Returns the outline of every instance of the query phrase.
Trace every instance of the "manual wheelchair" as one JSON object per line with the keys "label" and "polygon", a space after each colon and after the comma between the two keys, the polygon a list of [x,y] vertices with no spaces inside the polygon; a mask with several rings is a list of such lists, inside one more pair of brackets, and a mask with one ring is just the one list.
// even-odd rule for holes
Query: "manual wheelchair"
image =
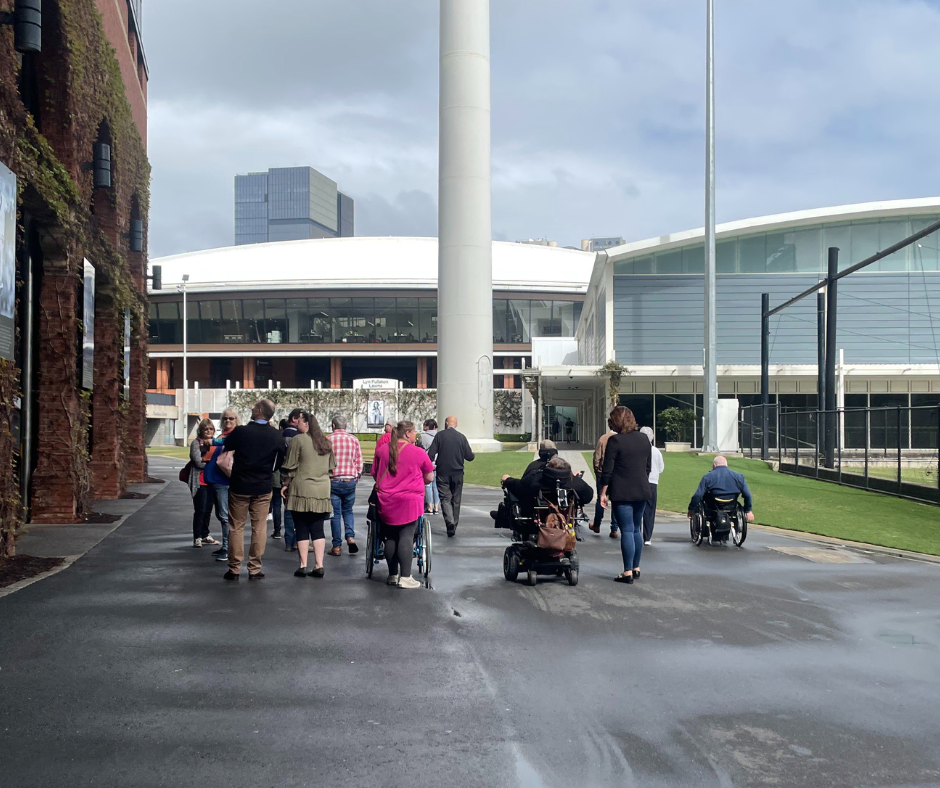
{"label": "manual wheelchair", "polygon": [[[423,515],[414,534],[414,553],[417,573],[423,580],[426,588],[432,588],[430,575],[432,559],[432,534],[428,517]],[[384,560],[384,541],[382,537],[382,524],[376,520],[367,519],[366,560],[366,577],[371,580],[374,567]]]}
{"label": "manual wheelchair", "polygon": [[747,517],[743,506],[737,498],[721,498],[707,497],[690,516],[690,529],[691,541],[698,546],[707,540],[709,544],[726,544],[729,538],[735,546],[742,547],[747,535]]}

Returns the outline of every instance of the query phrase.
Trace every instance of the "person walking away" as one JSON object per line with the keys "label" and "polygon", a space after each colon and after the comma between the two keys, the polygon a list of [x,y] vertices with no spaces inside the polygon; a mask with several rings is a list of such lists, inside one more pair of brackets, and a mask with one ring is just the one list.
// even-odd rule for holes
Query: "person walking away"
{"label": "person walking away", "polygon": [[[593,456],[593,469],[599,490],[602,474],[606,447],[609,439],[615,433],[608,417],[608,431],[598,439]],[[600,494],[596,502],[593,522],[588,528],[599,535],[605,509],[601,504]],[[615,510],[611,507],[611,521],[610,538],[619,538],[620,534]]]}
{"label": "person walking away", "polygon": [[[436,482],[436,470],[432,482],[426,485],[425,494],[425,513],[437,514],[440,502],[440,498]],[[438,430],[437,420],[429,419],[423,423],[423,431],[419,436],[418,441],[418,445],[427,452],[429,451],[434,438],[437,434]]]}
{"label": "person walking away", "polygon": [[569,416],[565,424],[566,443],[571,443],[573,432],[574,427],[574,423]]}
{"label": "person walking away", "polygon": [[338,414],[331,419],[332,433],[329,437],[332,446],[335,462],[330,488],[332,508],[332,547],[329,555],[338,556],[342,555],[343,526],[349,554],[356,554],[359,548],[355,540],[354,508],[358,483],[363,469],[363,460],[360,441],[356,437],[347,431],[347,420]]}
{"label": "person walking away", "polygon": [[391,423],[387,422],[384,426],[384,431],[382,435],[380,435],[376,442],[376,450],[383,445],[387,445],[391,440],[392,434],[394,427]]}
{"label": "person walking away", "polygon": [[556,414],[551,425],[552,439],[557,443],[560,433],[560,423],[557,415]]}
{"label": "person walking away", "polygon": [[261,560],[266,544],[266,520],[272,493],[272,473],[280,468],[284,457],[284,438],[268,424],[276,412],[272,400],[262,399],[252,407],[252,423],[235,428],[225,441],[223,451],[233,453],[233,462],[229,491],[230,535],[228,570],[224,576],[225,580],[239,580],[244,554],[244,529],[249,516],[251,521],[251,535],[248,565],[249,580],[260,580],[264,578]]}
{"label": "person walking away", "polygon": [[211,488],[214,500],[216,516],[220,522],[222,534],[222,543],[218,550],[213,552],[216,561],[223,562],[228,562],[229,526],[230,521],[229,508],[229,493],[230,481],[229,476],[216,466],[226,439],[239,424],[238,416],[235,410],[227,407],[221,414],[221,432],[212,440],[212,447],[206,459],[206,467],[203,473],[207,483]]}
{"label": "person walking away", "polygon": [[385,553],[389,573],[387,584],[406,589],[418,588],[422,584],[412,577],[413,547],[415,531],[423,515],[425,485],[433,479],[434,468],[428,453],[415,445],[417,434],[413,422],[404,421],[397,424],[391,442],[377,449],[372,468],[372,474],[376,481],[378,515],[381,522],[385,539]]}
{"label": "person walking away", "polygon": [[[296,408],[289,413],[287,418],[285,427],[281,430],[284,441],[285,455],[292,440],[299,432],[298,423],[303,412],[302,409]],[[297,543],[294,524],[292,515],[288,509],[284,506],[283,511],[283,523],[285,547],[285,551],[297,551]],[[280,495],[280,488],[277,494]]]}
{"label": "person walking away", "polygon": [[644,545],[650,545],[654,528],[657,502],[657,496],[659,476],[664,470],[664,460],[661,452],[655,445],[655,434],[651,427],[644,427],[639,431],[647,437],[651,444],[651,469],[649,481],[651,496],[646,505],[643,518],[643,533]]}
{"label": "person walking away", "polygon": [[435,464],[437,476],[437,485],[448,537],[454,537],[459,521],[464,475],[464,462],[474,460],[474,455],[465,436],[456,429],[458,421],[456,416],[448,416],[445,420],[445,428],[435,436],[428,451],[429,458]]}
{"label": "person walking away", "polygon": [[307,577],[308,551],[312,544],[315,565],[309,576],[320,578],[324,576],[323,562],[325,549],[324,524],[332,512],[330,474],[337,466],[331,441],[324,435],[315,417],[308,412],[303,412],[297,422],[298,434],[292,438],[286,459],[281,469],[284,485],[281,493],[286,497],[286,508],[292,514],[297,540],[299,567],[294,574],[298,577]]}
{"label": "person walking away", "polygon": [[215,426],[211,420],[205,419],[198,425],[197,436],[190,445],[190,462],[189,485],[194,507],[193,526],[193,548],[200,548],[205,544],[220,544],[215,540],[209,536],[209,526],[214,500],[212,488],[206,481],[204,472],[207,458],[213,451],[212,441],[215,434]]}
{"label": "person walking away", "polygon": [[641,434],[632,411],[624,406],[618,406],[611,412],[610,423],[616,434],[608,439],[601,478],[599,484],[603,508],[613,505],[621,531],[621,544],[624,572],[616,578],[616,582],[631,583],[640,577],[640,561],[643,544],[642,532],[643,514],[651,494],[648,481],[651,470],[652,447],[647,437]]}

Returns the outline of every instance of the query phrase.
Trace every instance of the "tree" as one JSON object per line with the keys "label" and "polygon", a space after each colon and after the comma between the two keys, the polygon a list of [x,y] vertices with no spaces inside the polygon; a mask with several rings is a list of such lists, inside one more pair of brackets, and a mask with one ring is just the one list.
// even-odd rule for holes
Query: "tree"
{"label": "tree", "polygon": [[680,442],[694,426],[695,418],[694,410],[672,407],[662,411],[657,417],[657,425],[666,433],[669,440],[673,442]]}

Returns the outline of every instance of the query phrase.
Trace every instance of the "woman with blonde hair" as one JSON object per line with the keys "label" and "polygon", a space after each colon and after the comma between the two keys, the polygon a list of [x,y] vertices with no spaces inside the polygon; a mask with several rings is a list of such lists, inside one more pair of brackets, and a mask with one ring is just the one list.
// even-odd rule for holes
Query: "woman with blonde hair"
{"label": "woman with blonde hair", "polygon": [[385,538],[385,553],[389,573],[387,584],[406,589],[418,588],[422,584],[411,576],[415,530],[424,514],[425,486],[434,479],[434,467],[427,453],[415,444],[418,436],[413,422],[403,421],[398,423],[392,432],[390,441],[376,449],[372,470],[376,483],[378,501],[377,510]]}
{"label": "woman with blonde hair", "polygon": [[212,440],[212,450],[206,465],[205,476],[207,483],[211,486],[214,498],[216,515],[220,522],[222,531],[222,543],[220,548],[212,553],[217,561],[228,562],[229,520],[229,477],[217,467],[217,462],[221,452],[221,447],[228,436],[240,423],[237,413],[233,408],[226,408],[221,415],[221,432]]}
{"label": "woman with blonde hair", "polygon": [[650,440],[641,433],[632,411],[624,406],[618,406],[610,414],[610,425],[615,434],[608,439],[604,457],[602,475],[598,482],[602,507],[606,509],[612,505],[621,531],[621,544],[624,572],[614,579],[618,582],[631,584],[640,577],[640,560],[643,544],[643,516],[647,502],[651,496],[649,481],[652,453]]}
{"label": "woman with blonde hair", "polygon": [[[323,433],[314,415],[303,411],[297,422],[298,434],[291,439],[286,460],[280,468],[282,483],[281,493],[286,500],[286,507],[293,519],[300,565],[294,574],[298,577],[311,577],[322,578],[324,574],[323,560],[325,551],[324,523],[332,514],[330,473],[337,466],[331,442]],[[315,567],[307,573],[307,561],[311,542],[314,554]]]}

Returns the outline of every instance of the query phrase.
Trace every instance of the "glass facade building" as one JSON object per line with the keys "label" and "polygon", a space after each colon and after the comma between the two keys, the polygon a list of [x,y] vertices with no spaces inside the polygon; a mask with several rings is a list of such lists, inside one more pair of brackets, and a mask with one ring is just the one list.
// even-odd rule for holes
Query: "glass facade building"
{"label": "glass facade building", "polygon": [[235,176],[235,245],[281,241],[354,236],[354,200],[338,191],[336,183],[314,169],[306,167],[272,169],[265,173],[253,173]]}

